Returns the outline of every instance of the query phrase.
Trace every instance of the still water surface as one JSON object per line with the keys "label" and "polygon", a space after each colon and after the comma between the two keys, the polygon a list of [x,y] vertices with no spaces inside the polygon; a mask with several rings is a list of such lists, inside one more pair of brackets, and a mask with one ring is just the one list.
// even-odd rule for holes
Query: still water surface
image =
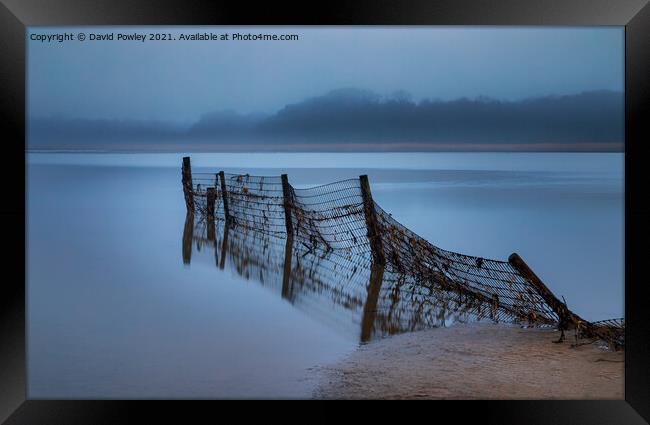
{"label": "still water surface", "polygon": [[[182,251],[185,210],[180,182],[181,154],[57,154],[29,153],[27,159],[28,394],[32,398],[132,398],[309,397],[317,380],[310,367],[335,361],[358,346],[361,332],[357,318],[316,298],[294,303],[281,295],[281,288],[238,273],[234,264],[218,269],[214,251],[193,244],[191,264],[183,264]],[[265,175],[287,173],[294,186],[320,184],[368,173],[375,200],[402,223],[441,248],[502,260],[517,251],[556,294],[564,296],[570,308],[589,320],[623,316],[623,154],[403,154],[193,154],[192,161],[195,172],[220,170]]]}

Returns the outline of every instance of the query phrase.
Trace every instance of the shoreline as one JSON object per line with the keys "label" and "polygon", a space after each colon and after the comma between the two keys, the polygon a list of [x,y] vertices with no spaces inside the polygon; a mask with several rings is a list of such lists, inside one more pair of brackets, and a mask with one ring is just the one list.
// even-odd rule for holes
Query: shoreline
{"label": "shoreline", "polygon": [[560,336],[557,330],[532,328],[526,329],[511,325],[479,323],[432,329],[397,335],[362,345],[354,352],[338,363],[321,367],[319,383],[313,394],[313,398],[336,399],[540,399],[624,399],[624,351],[612,351],[602,348],[597,342],[572,348],[573,336],[569,331],[565,343],[552,343]]}

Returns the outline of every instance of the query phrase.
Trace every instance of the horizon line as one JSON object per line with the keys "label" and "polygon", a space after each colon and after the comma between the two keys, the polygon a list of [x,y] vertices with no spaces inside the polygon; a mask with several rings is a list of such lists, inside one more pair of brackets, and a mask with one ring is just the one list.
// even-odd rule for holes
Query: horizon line
{"label": "horizon line", "polygon": [[153,147],[149,149],[144,149],[140,146],[131,148],[125,147],[114,149],[85,149],[45,148],[30,149],[26,147],[25,153],[175,153],[491,153],[625,153],[625,142],[615,142],[613,143],[587,143],[580,145],[569,145],[557,143],[507,144],[463,144],[459,145],[445,144],[426,145],[420,144],[375,143],[370,145],[374,148],[369,150],[369,144],[358,143],[342,144],[335,147],[331,144],[320,144],[310,145],[300,144],[264,145],[255,144],[246,146],[202,145],[180,149],[176,147]]}

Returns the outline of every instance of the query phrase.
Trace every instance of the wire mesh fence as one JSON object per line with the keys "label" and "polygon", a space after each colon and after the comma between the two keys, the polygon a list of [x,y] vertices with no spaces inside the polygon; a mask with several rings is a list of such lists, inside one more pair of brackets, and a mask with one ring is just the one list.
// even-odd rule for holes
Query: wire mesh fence
{"label": "wire mesh fence", "polygon": [[[397,221],[371,198],[367,178],[345,180],[307,188],[294,188],[285,176],[255,176],[247,174],[209,173],[192,174],[183,166],[183,185],[188,212],[198,215],[204,223],[224,222],[224,229],[231,229],[231,238],[223,247],[241,274],[254,275],[267,280],[271,269],[283,275],[285,287],[288,279],[295,284],[290,288],[282,287],[286,297],[327,292],[341,306],[361,310],[362,341],[372,334],[388,334],[434,326],[443,326],[450,322],[488,319],[497,322],[521,323],[531,326],[557,326],[563,329],[572,326],[585,336],[604,340],[617,347],[624,347],[624,319],[588,323],[569,310],[529,271],[523,270],[515,263],[472,256],[445,250],[435,246]],[[291,294],[291,288],[307,289]]]}
{"label": "wire mesh fence", "polygon": [[431,291],[442,290],[457,294],[456,302],[470,307],[475,310],[477,315],[488,315],[497,321],[521,322],[525,321],[532,324],[552,324],[558,322],[558,316],[522,275],[507,262],[470,256],[440,249],[417,235],[395,220],[379,206],[375,204],[386,262],[389,270],[398,274],[407,274],[412,276],[418,290]]}
{"label": "wire mesh fence", "polygon": [[363,254],[370,249],[366,235],[366,226],[359,182],[356,178],[337,182],[304,189],[298,189],[290,188],[291,216],[294,236],[305,245],[314,248],[321,246],[326,250],[335,250],[347,253]]}

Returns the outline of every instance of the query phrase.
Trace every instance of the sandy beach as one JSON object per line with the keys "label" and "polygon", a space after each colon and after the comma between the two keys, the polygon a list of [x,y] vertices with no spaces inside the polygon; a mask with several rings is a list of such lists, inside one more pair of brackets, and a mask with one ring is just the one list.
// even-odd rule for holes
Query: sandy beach
{"label": "sandy beach", "polygon": [[620,399],[624,397],[624,351],[613,352],[595,343],[572,348],[573,334],[569,332],[564,343],[552,343],[560,336],[558,331],[546,329],[525,329],[520,327],[497,324],[473,324],[440,328],[393,336],[361,346],[341,362],[320,368],[321,380],[314,394],[315,398],[346,399],[388,398],[393,399]]}

